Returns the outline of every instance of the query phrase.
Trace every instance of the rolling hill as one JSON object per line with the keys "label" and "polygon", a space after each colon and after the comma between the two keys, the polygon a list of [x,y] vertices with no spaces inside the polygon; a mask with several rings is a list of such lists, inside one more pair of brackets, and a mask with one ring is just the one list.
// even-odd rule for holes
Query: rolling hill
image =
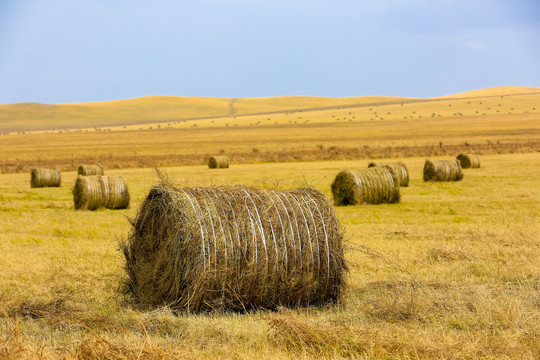
{"label": "rolling hill", "polygon": [[[336,116],[338,120],[352,114],[348,109],[354,109],[354,116],[349,120],[399,119],[417,116],[424,117],[486,114],[496,115],[502,110],[515,112],[531,112],[534,107],[540,109],[540,88],[532,87],[513,87],[489,88],[435,98],[422,99],[398,97],[371,96],[338,98],[299,96],[233,99],[229,98],[161,96],[151,96],[132,99],[101,102],[60,104],[20,103],[0,105],[0,132],[109,128],[113,130],[141,130],[144,124],[150,130],[152,123],[160,127],[217,126],[236,126],[260,124],[271,118],[271,124],[293,124],[306,121],[317,122],[332,122]],[[483,106],[472,109],[471,100],[486,99]],[[303,117],[289,115],[303,111]]]}

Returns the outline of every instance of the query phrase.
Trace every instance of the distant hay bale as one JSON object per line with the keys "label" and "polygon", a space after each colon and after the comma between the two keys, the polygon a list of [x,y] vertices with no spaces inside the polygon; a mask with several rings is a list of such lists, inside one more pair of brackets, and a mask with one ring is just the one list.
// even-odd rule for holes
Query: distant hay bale
{"label": "distant hay bale", "polygon": [[202,188],[177,188],[166,181],[151,189],[132,222],[133,228],[126,242],[121,245],[126,259],[125,269],[128,275],[124,285],[125,295],[141,308],[167,306],[175,310],[194,312],[215,310],[222,311],[243,311],[253,309],[321,305],[339,300],[344,284],[344,273],[347,269],[342,244],[344,232],[331,204],[321,192],[306,188],[286,190],[259,189],[241,186],[218,186]]}
{"label": "distant hay bale", "polygon": [[459,161],[455,159],[449,160],[432,160],[426,159],[423,172],[423,177],[424,181],[460,181],[463,177],[463,173]]}
{"label": "distant hay bale", "polygon": [[459,160],[462,168],[480,168],[480,159],[477,155],[460,153],[457,157],[457,160]]}
{"label": "distant hay bale", "polygon": [[358,170],[347,170],[339,172],[331,186],[335,205],[341,205],[377,204],[382,203],[398,203],[400,199],[399,179],[392,168],[388,167],[370,167],[370,168]]}
{"label": "distant hay bale", "polygon": [[130,196],[127,183],[121,176],[104,176],[96,175],[94,176],[77,176],[73,190],[74,204],[76,210],[95,210],[103,207],[109,209],[125,209],[129,207],[130,201]]}
{"label": "distant hay bale", "polygon": [[227,156],[214,156],[209,158],[208,164],[209,168],[213,169],[214,168],[229,168],[229,160]]}
{"label": "distant hay bale", "polygon": [[41,168],[41,169],[36,168],[31,170],[31,188],[46,187],[61,187],[61,174],[59,170],[55,169],[45,169]]}
{"label": "distant hay bale", "polygon": [[95,175],[104,175],[104,170],[102,165],[100,164],[97,164],[93,165],[80,165],[78,168],[78,175],[86,176]]}
{"label": "distant hay bale", "polygon": [[400,162],[384,163],[380,163],[370,162],[367,167],[387,167],[392,169],[399,179],[399,183],[400,187],[408,187],[409,183],[409,174],[408,170],[406,166],[403,162],[399,161]]}

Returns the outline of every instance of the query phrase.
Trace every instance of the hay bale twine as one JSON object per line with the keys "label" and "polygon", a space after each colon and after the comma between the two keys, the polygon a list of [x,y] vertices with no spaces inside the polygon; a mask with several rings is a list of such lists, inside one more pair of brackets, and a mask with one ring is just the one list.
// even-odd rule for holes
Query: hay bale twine
{"label": "hay bale twine", "polygon": [[456,159],[460,161],[460,164],[462,168],[480,168],[480,159],[477,155],[460,153],[456,158]]}
{"label": "hay bale twine", "polygon": [[460,163],[457,159],[447,160],[432,160],[426,159],[423,172],[423,177],[424,181],[459,181],[463,178],[463,174]]}
{"label": "hay bale twine", "polygon": [[400,199],[399,178],[391,167],[370,167],[370,168],[358,170],[347,170],[339,172],[331,186],[335,205],[341,205],[375,204],[384,203],[398,203]]}
{"label": "hay bale twine", "polygon": [[399,179],[399,183],[400,187],[408,187],[409,183],[409,174],[408,170],[406,166],[403,162],[399,161],[400,162],[384,163],[378,163],[372,162],[368,163],[368,168],[373,167],[386,167],[392,169]]}
{"label": "hay bale twine", "polygon": [[209,158],[208,165],[210,169],[217,168],[229,168],[229,160],[227,156],[214,156]]}
{"label": "hay bale twine", "polygon": [[306,188],[287,190],[259,189],[240,186],[220,186],[201,188],[177,188],[165,181],[151,189],[132,222],[133,228],[126,242],[121,246],[125,256],[127,277],[124,286],[125,295],[141,308],[151,308],[164,305],[176,310],[195,312],[215,310],[222,311],[243,311],[253,309],[318,305],[335,302],[340,298],[344,285],[344,273],[347,269],[342,246],[344,231],[331,204],[321,192]]}
{"label": "hay bale twine", "polygon": [[31,188],[46,187],[61,187],[61,174],[59,170],[53,169],[36,168],[31,170]]}
{"label": "hay bale twine", "polygon": [[93,165],[80,165],[78,168],[78,175],[86,176],[97,175],[104,175],[104,170],[102,165],[100,164],[97,164]]}
{"label": "hay bale twine", "polygon": [[130,201],[130,196],[127,183],[121,176],[106,176],[96,175],[94,176],[77,176],[73,190],[74,204],[76,210],[95,210],[103,207],[109,209],[125,209],[129,207]]}

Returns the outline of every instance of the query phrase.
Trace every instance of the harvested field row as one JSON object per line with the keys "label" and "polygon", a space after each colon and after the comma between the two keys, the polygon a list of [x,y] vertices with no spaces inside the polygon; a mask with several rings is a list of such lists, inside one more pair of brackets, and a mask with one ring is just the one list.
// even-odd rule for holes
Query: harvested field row
{"label": "harvested field row", "polygon": [[[312,149],[289,151],[279,151],[235,152],[227,153],[227,157],[234,163],[267,162],[312,161],[396,158],[404,158],[422,156],[428,157],[435,156],[453,156],[462,152],[473,153],[481,155],[490,154],[521,153],[528,153],[540,151],[540,140],[533,140],[525,142],[509,143],[490,143],[462,145],[404,146],[370,147],[349,148],[336,146],[322,149]],[[77,170],[77,163],[93,163],[98,162],[108,169],[154,167],[178,165],[206,165],[211,154],[205,153],[162,154],[114,155],[105,152],[101,155],[95,156],[58,157],[44,158],[40,156],[32,159],[18,158],[0,158],[0,173],[13,173],[28,172],[37,166],[52,168],[57,167],[67,170]]]}

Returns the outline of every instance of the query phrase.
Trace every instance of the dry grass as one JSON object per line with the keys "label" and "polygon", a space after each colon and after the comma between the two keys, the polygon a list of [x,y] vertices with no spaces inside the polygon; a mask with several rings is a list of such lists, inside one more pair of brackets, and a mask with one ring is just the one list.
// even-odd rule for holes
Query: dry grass
{"label": "dry grass", "polygon": [[[334,107],[316,110],[286,111],[274,114],[244,115],[185,121],[173,120],[157,124],[114,127],[115,116],[107,128],[70,130],[58,130],[39,133],[0,135],[0,172],[28,171],[35,167],[56,167],[73,170],[81,163],[100,163],[108,168],[162,166],[189,164],[203,164],[214,154],[226,155],[234,162],[321,160],[450,155],[452,157],[459,153],[487,154],[537,151],[540,147],[540,93],[519,94],[509,89],[507,95],[476,94],[467,97],[397,101],[366,99],[351,107],[346,107],[337,99]],[[298,99],[261,99],[262,112],[272,110],[272,101],[278,101],[285,109]],[[299,102],[307,107],[314,104]],[[326,100],[316,99],[324,105]],[[246,103],[257,100],[244,99]],[[243,103],[240,99],[233,104]],[[152,109],[151,100],[147,107]]]}
{"label": "dry grass", "polygon": [[[75,171],[62,173],[65,185],[59,188],[29,189],[27,174],[6,174],[0,175],[0,358],[44,359],[233,358],[338,358],[537,359],[540,355],[540,244],[538,240],[540,207],[539,189],[540,164],[537,154],[483,155],[483,167],[468,172],[462,182],[442,183],[422,182],[423,157],[402,159],[410,173],[410,186],[403,189],[400,204],[337,208],[338,217],[347,229],[346,256],[350,266],[347,292],[341,305],[297,310],[255,311],[244,314],[218,313],[176,316],[167,308],[147,312],[138,310],[125,303],[118,291],[122,278],[123,261],[117,242],[126,238],[130,227],[124,216],[134,216],[138,205],[156,180],[150,169],[130,169],[121,171],[128,181],[134,204],[131,209],[114,211],[104,209],[89,213],[73,211],[70,185],[76,178]],[[308,184],[330,197],[330,184],[340,169],[365,167],[366,160],[346,161],[238,165],[225,172],[209,172],[205,164],[167,169],[169,176],[185,186],[245,183],[252,186],[286,188]],[[120,175],[120,170],[110,170],[111,175]]]}

